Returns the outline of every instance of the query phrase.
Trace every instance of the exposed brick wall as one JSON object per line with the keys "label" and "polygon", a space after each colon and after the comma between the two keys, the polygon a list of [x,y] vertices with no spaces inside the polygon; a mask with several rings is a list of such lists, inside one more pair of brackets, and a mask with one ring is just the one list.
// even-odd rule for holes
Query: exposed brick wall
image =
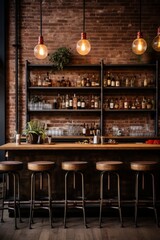
{"label": "exposed brick wall", "polygon": [[[90,40],[92,48],[90,53],[85,57],[78,55],[75,48],[77,42],[80,38],[80,34],[82,31],[82,0],[58,0],[54,1],[48,0],[44,0],[42,8],[43,10],[43,33],[44,39],[50,53],[63,46],[70,48],[73,54],[72,63],[85,63],[98,64],[102,58],[105,63],[130,63],[139,61],[139,57],[133,54],[131,48],[132,41],[136,38],[136,34],[139,29],[139,0],[117,0],[112,1],[100,0],[86,0],[86,26],[87,38]],[[48,58],[42,61],[36,60],[33,53],[33,49],[37,42],[39,34],[39,0],[21,0],[20,7],[21,8],[20,15],[21,15],[19,32],[20,34],[19,41],[20,45],[19,54],[19,101],[20,129],[24,127],[26,119],[25,112],[25,102],[26,98],[25,93],[26,89],[25,82],[25,60],[27,59],[31,62],[37,63],[48,62]],[[15,129],[15,49],[13,45],[15,42],[15,1],[9,1],[8,18],[7,67],[6,91],[7,95],[7,105],[6,109],[7,113],[7,138],[9,138]],[[159,20],[160,6],[159,0],[151,0],[153,1],[142,0],[142,31],[148,44],[148,48],[146,52],[141,58],[141,62],[149,62],[159,58],[159,54],[152,51],[151,44],[152,39],[156,36],[157,28],[160,24]]]}

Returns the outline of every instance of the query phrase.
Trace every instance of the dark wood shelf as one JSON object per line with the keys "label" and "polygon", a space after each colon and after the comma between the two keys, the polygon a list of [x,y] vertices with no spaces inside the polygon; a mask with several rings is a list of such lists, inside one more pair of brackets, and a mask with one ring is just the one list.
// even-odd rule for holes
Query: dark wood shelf
{"label": "dark wood shelf", "polygon": [[30,112],[99,112],[102,110],[100,109],[39,109],[35,110],[27,110]]}
{"label": "dark wood shelf", "polygon": [[154,109],[115,109],[111,110],[113,109],[107,109],[109,110],[104,110],[104,112],[143,112],[141,113],[146,112],[156,112],[156,110]]}

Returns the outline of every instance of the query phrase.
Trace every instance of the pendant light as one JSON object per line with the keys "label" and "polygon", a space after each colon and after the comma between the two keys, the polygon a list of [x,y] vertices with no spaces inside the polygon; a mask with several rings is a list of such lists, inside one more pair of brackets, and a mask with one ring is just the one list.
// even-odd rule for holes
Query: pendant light
{"label": "pendant light", "polygon": [[42,34],[42,0],[40,0],[40,35],[38,39],[38,43],[35,47],[34,50],[34,54],[37,59],[41,59],[41,60],[46,58],[48,54],[48,50],[46,46],[45,47],[44,42]]}
{"label": "pendant light", "polygon": [[132,46],[132,51],[137,55],[141,55],[145,52],[147,48],[147,44],[145,40],[144,41],[143,36],[141,30],[141,0],[139,0],[140,2],[140,18],[139,25],[140,29],[137,34],[137,38],[133,41]]}
{"label": "pendant light", "polygon": [[81,38],[77,43],[76,47],[77,51],[80,55],[86,55],[90,52],[91,48],[90,42],[86,39],[85,24],[85,0],[83,0],[83,32],[81,34]]}
{"label": "pendant light", "polygon": [[160,27],[158,27],[157,34],[157,36],[153,39],[152,46],[155,51],[160,52]]}

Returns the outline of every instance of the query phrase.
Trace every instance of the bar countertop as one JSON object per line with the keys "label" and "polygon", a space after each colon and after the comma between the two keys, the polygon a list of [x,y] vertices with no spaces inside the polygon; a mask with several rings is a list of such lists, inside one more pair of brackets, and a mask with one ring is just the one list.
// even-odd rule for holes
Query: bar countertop
{"label": "bar countertop", "polygon": [[5,151],[12,150],[12,151],[17,150],[42,150],[160,150],[160,144],[154,144],[136,143],[125,143],[111,144],[105,143],[107,144],[94,144],[74,143],[61,143],[41,144],[30,144],[22,143],[19,145],[18,145],[15,143],[7,143],[5,144],[0,146],[0,150],[7,150]]}

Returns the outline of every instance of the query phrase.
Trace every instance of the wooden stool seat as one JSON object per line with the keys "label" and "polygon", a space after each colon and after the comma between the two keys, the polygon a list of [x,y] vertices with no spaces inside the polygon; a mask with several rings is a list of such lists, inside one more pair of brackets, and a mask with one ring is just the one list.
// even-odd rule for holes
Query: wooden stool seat
{"label": "wooden stool seat", "polygon": [[84,170],[87,166],[87,162],[81,161],[69,161],[67,162],[62,162],[62,169],[68,171],[79,171]]}
{"label": "wooden stool seat", "polygon": [[123,163],[119,161],[99,161],[101,162],[96,162],[96,169],[100,171],[118,171],[122,165]]}
{"label": "wooden stool seat", "polygon": [[156,167],[157,169],[157,164],[159,164],[155,161],[134,161],[136,162],[131,162],[131,170],[140,171],[150,171],[155,170]]}
{"label": "wooden stool seat", "polygon": [[23,163],[19,161],[1,161],[0,164],[0,171],[8,172],[13,171],[18,171],[22,169],[23,167]]}
{"label": "wooden stool seat", "polygon": [[28,169],[32,171],[47,171],[54,167],[55,163],[50,161],[36,161],[32,162],[28,162]]}

